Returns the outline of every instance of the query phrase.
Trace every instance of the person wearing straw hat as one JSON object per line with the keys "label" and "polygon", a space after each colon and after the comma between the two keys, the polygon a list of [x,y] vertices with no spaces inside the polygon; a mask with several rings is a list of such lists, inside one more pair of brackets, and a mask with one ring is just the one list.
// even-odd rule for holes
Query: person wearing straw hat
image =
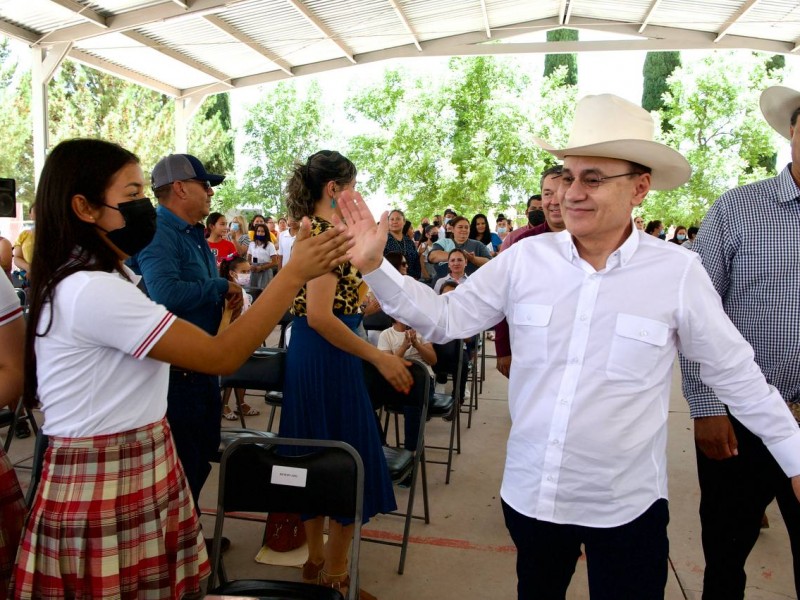
{"label": "person wearing straw hat", "polygon": [[[540,145],[563,161],[561,206],[567,230],[525,239],[498,255],[450,294],[438,297],[428,287],[399,274],[381,258],[387,225],[385,213],[378,226],[358,193],[347,193],[342,200],[344,217],[356,241],[349,254],[386,312],[434,342],[471,336],[507,317],[513,357],[509,382],[510,429],[501,493],[506,525],[517,546],[518,598],[564,598],[583,544],[586,552],[591,598],[663,599],[668,569],[666,444],[671,372],[678,348],[703,365],[703,377],[737,416],[764,440],[800,496],[800,432],[777,390],[768,386],[746,342],[728,319],[710,280],[696,254],[645,235],[633,227],[632,209],[641,204],[650,189],[675,188],[690,179],[690,166],[679,153],[653,140],[653,122],[649,112],[614,95],[585,96],[578,104],[568,147],[560,150],[542,141]],[[679,282],[668,290],[640,285],[644,277]]]}
{"label": "person wearing straw hat", "polygon": [[[691,248],[700,255],[730,319],[754,349],[755,360],[768,380],[788,402],[796,418],[800,419],[800,237],[800,134],[796,123],[800,109],[800,92],[781,86],[770,87],[762,93],[759,104],[768,124],[791,143],[792,161],[776,176],[725,192],[711,207]],[[705,563],[703,600],[734,600],[743,598],[746,581],[745,562],[759,535],[762,517],[768,504],[776,498],[790,537],[796,593],[800,598],[800,504],[795,500],[792,488],[779,466],[749,425],[730,411],[701,380],[700,366],[683,359],[683,387],[694,422],[701,499],[700,512]]]}

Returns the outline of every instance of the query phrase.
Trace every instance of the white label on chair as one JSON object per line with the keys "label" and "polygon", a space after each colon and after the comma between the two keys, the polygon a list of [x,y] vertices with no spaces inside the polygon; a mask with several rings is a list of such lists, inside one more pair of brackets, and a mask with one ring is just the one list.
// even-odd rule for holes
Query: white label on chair
{"label": "white label on chair", "polygon": [[274,465],[272,470],[271,479],[271,484],[280,485],[285,485],[299,487],[306,487],[307,469],[284,466],[278,465]]}

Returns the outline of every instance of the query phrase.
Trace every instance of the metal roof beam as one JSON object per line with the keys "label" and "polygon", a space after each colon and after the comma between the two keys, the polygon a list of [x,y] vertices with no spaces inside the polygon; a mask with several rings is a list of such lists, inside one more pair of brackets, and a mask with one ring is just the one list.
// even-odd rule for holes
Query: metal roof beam
{"label": "metal roof beam", "polygon": [[0,19],[0,32],[13,38],[33,45],[40,38],[35,32],[20,27],[7,21]]}
{"label": "metal roof beam", "polygon": [[655,12],[658,8],[662,1],[663,0],[653,0],[646,14],[638,31],[640,33],[642,33],[649,23]]}
{"label": "metal roof beam", "polygon": [[190,57],[183,53],[168,47],[142,34],[133,31],[129,31],[122,34],[130,39],[163,54],[211,77],[223,84],[230,85],[230,77]]}
{"label": "metal roof beam", "polygon": [[737,22],[741,19],[757,4],[759,0],[747,0],[736,12],[725,24],[722,29],[718,33],[714,41],[715,43],[720,41]]}
{"label": "metal roof beam", "polygon": [[107,26],[106,18],[100,15],[93,10],[85,6],[80,4],[74,0],[47,0],[50,2],[68,10],[74,14],[103,29],[107,29],[108,25]]}
{"label": "metal roof beam", "polygon": [[337,46],[343,53],[346,58],[354,64],[356,63],[353,55],[353,51],[345,44],[337,38],[331,30],[315,15],[305,5],[301,0],[286,0],[291,5],[314,27],[323,35]]}
{"label": "metal roof beam", "polygon": [[122,66],[110,62],[81,50],[73,48],[68,54],[69,58],[96,69],[170,96],[177,97],[180,93],[179,89]]}
{"label": "metal roof beam", "polygon": [[154,23],[170,21],[185,18],[198,17],[215,12],[220,12],[243,0],[196,0],[187,8],[174,3],[151,5],[147,7],[126,12],[106,18],[107,30],[100,30],[95,24],[82,24],[56,29],[39,37],[38,43],[47,43],[69,41],[78,41],[113,32],[123,32]]}
{"label": "metal roof beam", "polygon": [[487,39],[492,37],[491,31],[486,4],[486,0],[480,0],[481,7],[483,16]]}
{"label": "metal roof beam", "polygon": [[266,58],[289,76],[293,75],[291,65],[275,53],[264,47],[254,39],[224,20],[217,16],[209,16],[202,17],[209,23],[218,29],[222,31],[238,42],[245,44],[253,50]]}
{"label": "metal roof beam", "polygon": [[418,51],[422,51],[417,34],[416,33],[410,23],[407,17],[397,1],[398,0],[388,0],[403,24],[411,36],[414,44]]}

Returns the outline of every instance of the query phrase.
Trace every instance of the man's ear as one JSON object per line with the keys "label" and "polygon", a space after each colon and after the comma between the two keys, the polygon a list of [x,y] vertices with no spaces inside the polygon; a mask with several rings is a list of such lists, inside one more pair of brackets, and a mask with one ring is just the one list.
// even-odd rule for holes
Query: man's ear
{"label": "man's ear", "polygon": [[641,205],[650,189],[651,183],[651,173],[645,173],[640,175],[634,189],[634,195],[631,201],[631,206],[637,206]]}
{"label": "man's ear", "polygon": [[93,207],[83,195],[77,194],[72,197],[71,204],[73,211],[79,219],[85,222],[93,224],[98,216],[99,210]]}

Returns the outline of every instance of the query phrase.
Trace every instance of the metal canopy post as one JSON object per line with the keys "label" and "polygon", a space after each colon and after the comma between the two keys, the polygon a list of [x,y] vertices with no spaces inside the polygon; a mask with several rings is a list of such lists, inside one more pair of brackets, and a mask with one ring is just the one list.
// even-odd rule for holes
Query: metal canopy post
{"label": "metal canopy post", "polygon": [[38,185],[39,176],[43,168],[48,147],[48,137],[49,123],[47,97],[47,87],[56,70],[72,47],[72,42],[54,44],[48,48],[36,44],[32,48],[31,83],[32,87],[31,108],[33,131],[34,177],[35,185]]}
{"label": "metal canopy post", "polygon": [[175,153],[188,153],[188,130],[191,119],[197,111],[208,94],[200,92],[193,94],[181,97],[175,99]]}

